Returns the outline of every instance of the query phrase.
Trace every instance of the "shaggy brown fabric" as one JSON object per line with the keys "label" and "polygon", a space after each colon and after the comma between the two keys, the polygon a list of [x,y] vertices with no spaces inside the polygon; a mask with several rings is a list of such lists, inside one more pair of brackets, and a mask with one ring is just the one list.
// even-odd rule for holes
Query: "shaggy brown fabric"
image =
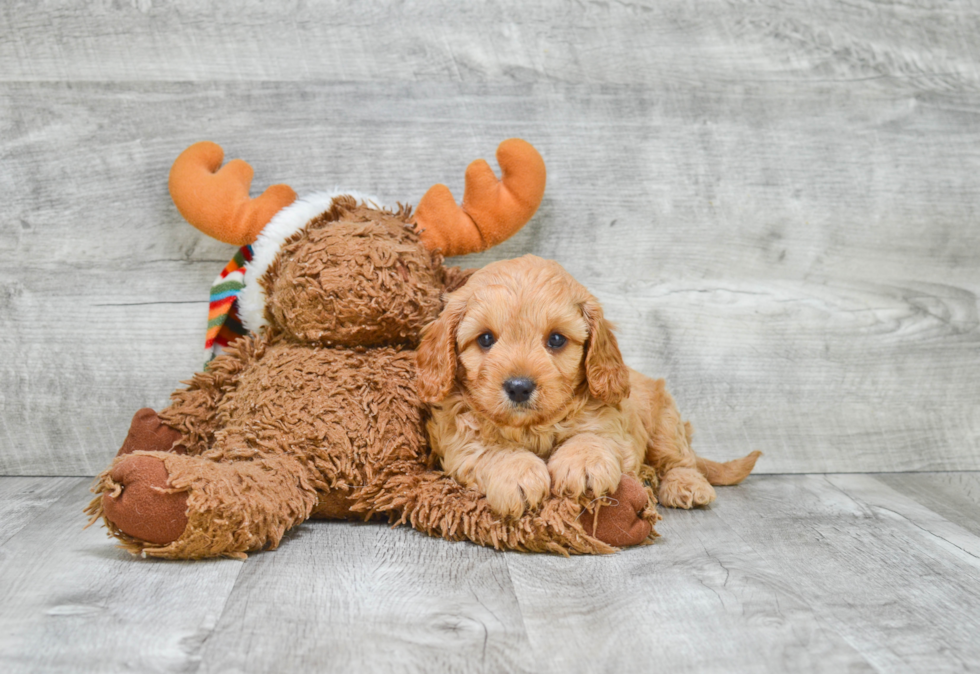
{"label": "shaggy brown fabric", "polygon": [[[416,344],[422,328],[437,316],[441,308],[441,259],[418,244],[418,234],[406,227],[407,209],[389,213],[359,205],[350,197],[338,197],[331,209],[316,218],[305,228],[287,240],[262,281],[268,296],[267,319],[301,342],[363,347],[396,344]],[[341,218],[344,222],[338,226],[330,226]]]}
{"label": "shaggy brown fabric", "polygon": [[[408,523],[415,529],[450,540],[467,540],[502,550],[507,549],[534,552],[596,554],[613,553],[617,549],[586,530],[580,520],[585,508],[593,505],[560,498],[547,499],[539,510],[526,513],[517,519],[504,519],[492,511],[484,496],[473,490],[464,488],[443,473],[423,470],[420,465],[392,465],[382,480],[364,490],[354,507],[356,511],[372,514],[378,512],[388,513],[394,524]],[[622,509],[607,507],[606,517],[615,513],[623,520],[640,518],[647,526],[633,529],[634,539],[621,545],[635,545],[657,536],[651,526],[660,518],[652,504],[641,512],[630,504]],[[618,540],[625,541],[626,537],[617,533]],[[614,530],[603,526],[602,532]]]}
{"label": "shaggy brown fabric", "polygon": [[[503,520],[491,511],[484,497],[431,468],[424,425],[426,411],[416,391],[415,350],[422,327],[438,315],[443,290],[464,284],[469,272],[443,267],[440,255],[428,253],[409,224],[409,209],[389,212],[359,206],[350,198],[338,198],[334,206],[287,241],[261,281],[266,289],[268,326],[261,335],[240,338],[178,392],[159,418],[177,433],[186,453],[142,452],[120,457],[99,479],[88,513],[105,519],[110,532],[134,553],[169,558],[230,557],[278,545],[285,531],[312,516],[333,518],[381,516],[451,540],[469,540],[496,548],[563,553],[608,553],[616,549],[587,532],[579,520],[584,504],[557,498],[517,520]],[[186,497],[186,525],[177,537],[148,537],[137,513],[114,511],[108,500],[122,488],[123,503],[129,488],[114,477],[132,470],[129,461],[151,461],[165,467],[166,492]],[[657,517],[651,506],[638,515],[649,528],[635,528],[646,540]],[[624,505],[623,520],[636,519],[639,508],[633,503]],[[614,504],[599,509],[599,518],[615,511]]]}

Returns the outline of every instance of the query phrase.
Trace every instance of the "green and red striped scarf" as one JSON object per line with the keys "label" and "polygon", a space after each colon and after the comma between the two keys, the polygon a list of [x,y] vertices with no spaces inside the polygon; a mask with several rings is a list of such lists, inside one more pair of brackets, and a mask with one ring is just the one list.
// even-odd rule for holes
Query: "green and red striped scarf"
{"label": "green and red striped scarf", "polygon": [[238,297],[245,285],[245,264],[252,260],[252,247],[247,245],[242,247],[220,273],[211,287],[208,321],[205,349],[205,367],[231,343],[248,332],[241,323],[237,303]]}

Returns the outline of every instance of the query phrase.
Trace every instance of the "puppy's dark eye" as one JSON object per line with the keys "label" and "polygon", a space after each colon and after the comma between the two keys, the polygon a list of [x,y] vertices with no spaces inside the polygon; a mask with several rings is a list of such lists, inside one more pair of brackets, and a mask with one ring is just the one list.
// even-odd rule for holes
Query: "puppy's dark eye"
{"label": "puppy's dark eye", "polygon": [[555,332],[550,335],[547,342],[547,346],[552,349],[559,349],[565,345],[568,339],[563,335],[559,333]]}
{"label": "puppy's dark eye", "polygon": [[494,336],[491,332],[487,332],[480,334],[477,338],[477,342],[480,347],[484,349],[488,349],[493,346],[496,340]]}

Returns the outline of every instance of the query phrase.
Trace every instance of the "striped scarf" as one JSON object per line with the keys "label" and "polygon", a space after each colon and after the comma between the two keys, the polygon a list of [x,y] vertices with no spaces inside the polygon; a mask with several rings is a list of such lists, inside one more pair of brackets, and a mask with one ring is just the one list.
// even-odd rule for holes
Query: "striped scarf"
{"label": "striped scarf", "polygon": [[222,353],[225,347],[239,337],[248,333],[240,321],[237,303],[237,299],[245,284],[245,264],[252,260],[252,247],[248,245],[241,248],[221,272],[211,287],[208,323],[205,348],[205,369],[209,362]]}

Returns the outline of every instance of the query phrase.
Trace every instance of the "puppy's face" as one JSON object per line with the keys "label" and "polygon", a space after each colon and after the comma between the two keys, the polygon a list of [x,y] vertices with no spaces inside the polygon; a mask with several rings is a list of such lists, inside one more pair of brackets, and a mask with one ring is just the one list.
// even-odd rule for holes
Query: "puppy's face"
{"label": "puppy's face", "polygon": [[419,351],[419,388],[424,401],[437,402],[445,397],[455,383],[471,407],[498,425],[519,427],[549,423],[562,413],[574,396],[592,394],[612,403],[628,394],[628,372],[622,362],[615,340],[596,300],[559,265],[530,255],[518,259],[494,263],[475,273],[464,287],[452,294],[441,317],[426,329]]}
{"label": "puppy's face", "polygon": [[586,376],[582,367],[588,328],[577,299],[565,279],[554,273],[540,273],[530,276],[526,274],[503,275],[472,290],[456,333],[456,348],[463,387],[472,406],[499,425],[518,426],[543,423],[566,406]]}

